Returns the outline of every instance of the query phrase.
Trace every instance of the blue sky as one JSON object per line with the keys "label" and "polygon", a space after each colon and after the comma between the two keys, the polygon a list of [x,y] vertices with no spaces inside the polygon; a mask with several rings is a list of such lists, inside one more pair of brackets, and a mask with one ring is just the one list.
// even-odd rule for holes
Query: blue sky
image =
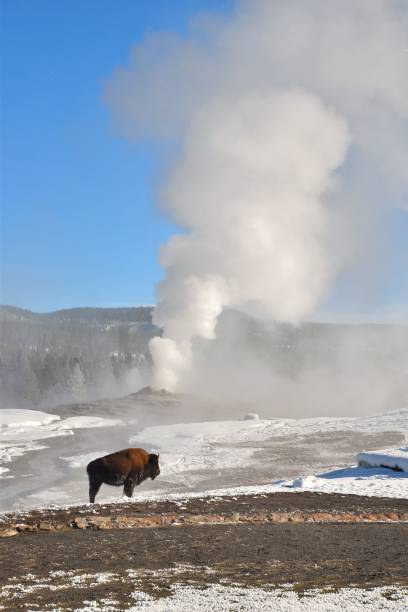
{"label": "blue sky", "polygon": [[0,302],[42,311],[75,306],[102,306],[154,303],[154,285],[162,276],[157,260],[157,249],[174,229],[155,208],[154,184],[157,168],[154,152],[145,145],[129,145],[112,130],[109,113],[101,100],[102,84],[116,66],[126,64],[130,48],[152,30],[185,31],[190,18],[201,11],[229,12],[233,6],[233,0],[52,0],[1,0],[2,114],[2,186],[1,287]]}

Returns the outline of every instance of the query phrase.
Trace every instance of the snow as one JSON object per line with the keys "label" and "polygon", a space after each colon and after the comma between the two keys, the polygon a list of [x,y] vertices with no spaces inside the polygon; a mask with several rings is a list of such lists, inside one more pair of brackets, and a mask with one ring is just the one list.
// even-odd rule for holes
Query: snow
{"label": "snow", "polygon": [[65,507],[69,506],[72,499],[68,492],[66,492],[63,488],[55,487],[50,487],[50,488],[35,492],[35,493],[28,495],[26,499],[25,508],[61,507]]}
{"label": "snow", "polygon": [[350,494],[404,499],[408,497],[408,473],[396,472],[386,468],[367,468],[359,466],[343,468],[320,474],[302,477],[293,480],[285,481],[280,481],[275,483],[279,490],[312,491],[323,493]]}
{"label": "snow", "polygon": [[[376,588],[368,590],[353,588],[344,588],[334,592],[325,593],[318,590],[308,591],[299,595],[290,588],[277,588],[271,591],[267,591],[259,588],[246,588],[223,586],[214,583],[203,590],[188,586],[178,586],[173,594],[167,598],[156,599],[143,593],[135,592],[133,596],[137,604],[128,609],[132,611],[155,612],[189,612],[193,610],[199,610],[203,612],[219,612],[235,610],[252,612],[258,610],[276,612],[336,612],[340,609],[344,612],[360,612],[363,608],[374,612],[381,610],[398,611],[406,610],[408,603],[408,590],[401,588]],[[81,608],[81,612],[87,612],[93,608]]]}
{"label": "snow", "polygon": [[[408,430],[408,411],[400,411],[374,417],[351,418],[286,419],[202,422],[149,427],[129,439],[129,443],[142,446],[160,452],[161,474],[163,478],[171,478],[173,483],[191,484],[196,473],[204,471],[213,472],[258,464],[257,453],[262,442],[283,436],[309,435],[317,433],[341,431],[352,429],[370,432],[392,431],[399,428],[406,434]],[[227,494],[297,490],[314,491],[330,493],[352,494],[401,498],[408,497],[408,475],[384,468],[370,469],[363,467],[348,466],[313,475],[306,473],[292,480],[276,480],[260,485],[217,489],[220,493]],[[399,452],[400,462],[404,452],[408,463],[408,451],[402,446]],[[396,455],[395,450],[388,454],[390,463],[394,464]],[[215,489],[204,493],[212,495],[217,493]]]}
{"label": "snow", "polygon": [[148,427],[129,439],[129,443],[134,444],[143,443],[153,448],[171,450],[182,448],[187,450],[191,450],[215,444],[232,444],[249,442],[257,443],[278,437],[287,436],[306,435],[344,431],[361,431],[369,433],[395,431],[408,435],[408,410],[369,417],[353,418],[340,418],[330,417],[295,419],[252,419],[171,424]]}
{"label": "snow", "polygon": [[12,409],[0,409],[0,435],[1,439],[8,439],[17,434],[28,432],[32,439],[38,439],[49,436],[43,436],[43,432],[58,432],[69,429],[75,429],[112,426],[122,424],[122,421],[118,419],[108,419],[100,417],[82,416],[69,417],[62,420],[60,416],[39,411],[34,410]]}
{"label": "snow", "polygon": [[325,473],[310,476],[300,477],[291,481],[282,481],[278,483],[281,487],[301,491],[313,491],[327,493],[354,494],[361,495],[402,498],[408,498],[408,447],[404,446],[396,449],[388,449],[358,453],[356,457],[357,467],[353,466],[330,471]]}
{"label": "snow", "polygon": [[244,420],[259,420],[259,415],[256,413],[248,413],[244,416]]}
{"label": "snow", "polygon": [[59,416],[33,410],[13,409],[0,409],[0,428],[36,427],[49,424],[49,423],[60,420]]}
{"label": "snow", "polygon": [[99,417],[83,416],[78,416],[76,417],[69,417],[65,419],[58,424],[58,429],[63,430],[82,429],[100,427],[104,427],[121,425],[122,421],[118,419],[107,419]]}
{"label": "snow", "polygon": [[99,457],[105,456],[105,455],[109,454],[109,451],[103,450],[101,451],[96,451],[89,453],[81,455],[77,455],[69,457],[60,457],[60,459],[68,463],[68,466],[75,469],[80,468],[86,468],[88,463]]}
{"label": "snow", "polygon": [[398,449],[386,449],[378,451],[362,452],[357,455],[357,462],[359,466],[366,467],[387,467],[393,469],[397,469],[408,473],[408,447],[405,446]]}
{"label": "snow", "polygon": [[270,435],[266,431],[265,422],[251,421],[223,421],[192,423],[182,423],[171,425],[150,427],[129,439],[129,444],[136,446],[142,446],[160,452],[160,459],[161,473],[167,476],[183,475],[186,482],[194,479],[194,471],[210,471],[233,468],[238,466],[243,462],[248,462],[256,450],[255,448],[226,448],[230,440],[237,444],[251,440],[263,439],[265,435]]}
{"label": "snow", "polygon": [[82,429],[106,427],[112,427],[122,424],[121,420],[98,417],[82,416],[70,417],[63,419],[56,415],[34,410],[12,409],[1,409],[0,414],[0,480],[8,468],[3,467],[4,463],[9,463],[28,452],[43,450],[47,447],[35,441],[62,436],[73,436],[76,429]]}
{"label": "snow", "polygon": [[86,573],[76,570],[58,570],[49,572],[48,576],[38,576],[35,574],[27,573],[21,578],[21,582],[17,582],[16,578],[12,578],[7,582],[0,586],[0,601],[7,601],[10,596],[18,599],[25,594],[39,592],[46,590],[54,591],[65,590],[68,588],[77,589],[86,589],[97,586],[101,584],[107,584],[118,579],[117,575],[110,572]]}
{"label": "snow", "polygon": [[236,442],[251,439],[259,439],[264,437],[266,430],[274,426],[278,427],[282,426],[280,420],[272,421],[258,421],[254,420],[236,421],[232,420],[230,421],[216,421],[192,423],[179,423],[171,425],[157,426],[150,427],[145,429],[138,435],[130,438],[130,442],[136,442],[143,438],[153,445],[160,446],[165,444],[167,448],[172,449],[180,445],[185,446],[194,447],[198,444],[224,441],[230,437]]}
{"label": "snow", "polygon": [[[0,477],[4,489],[0,510],[19,509],[55,504],[69,504],[87,503],[88,484],[85,468],[89,461],[128,446],[137,446],[160,454],[161,476],[153,482],[147,480],[136,491],[134,500],[196,497],[291,491],[304,491],[408,498],[408,472],[397,472],[386,468],[358,466],[354,463],[360,437],[364,445],[372,439],[378,449],[383,439],[385,451],[367,451],[371,459],[385,455],[393,463],[397,454],[400,462],[408,453],[408,409],[367,417],[289,419],[283,418],[267,419],[246,417],[256,413],[241,413],[236,419],[198,422],[177,422],[177,403],[175,399],[171,407],[166,406],[165,424],[153,425],[137,430],[145,419],[143,409],[149,414],[149,423],[158,422],[163,413],[151,414],[156,406],[151,402],[138,409],[136,421],[134,408],[123,412],[118,404],[110,414],[119,414],[121,419],[90,416],[70,416],[64,419],[44,412],[23,410],[0,411]],[[113,487],[103,486],[97,498],[98,503],[122,501],[121,491]],[[46,474],[42,478],[36,464],[43,466],[44,442],[48,438]],[[25,464],[22,470],[17,459],[28,452],[32,453],[29,470]],[[57,436],[71,436],[72,441],[59,444]],[[386,445],[401,444],[397,452]],[[181,414],[186,418],[185,408]]]}
{"label": "snow", "polygon": [[[0,602],[8,602],[11,595],[16,601],[30,593],[41,594],[48,590],[56,594],[70,590],[82,591],[85,596],[80,607],[75,608],[76,612],[91,612],[97,610],[108,612],[114,612],[123,608],[124,604],[111,597],[105,597],[110,590],[109,585],[125,584],[134,602],[126,608],[130,612],[189,612],[196,609],[205,612],[239,610],[243,612],[257,610],[283,612],[336,612],[340,609],[344,612],[359,612],[363,609],[374,612],[381,611],[400,612],[407,609],[408,601],[408,588],[391,585],[366,589],[362,588],[324,588],[301,591],[290,585],[281,585],[269,590],[255,587],[247,588],[235,585],[206,583],[199,588],[173,581],[168,595],[159,597],[150,595],[140,588],[140,580],[146,582],[147,577],[154,590],[155,585],[161,583],[162,578],[174,578],[180,573],[190,572],[192,581],[198,568],[186,566],[177,565],[159,570],[129,569],[123,574],[111,572],[84,572],[80,570],[56,570],[49,572],[48,576],[39,576],[28,573],[19,579],[13,579],[0,587]],[[91,589],[105,584],[105,595],[92,599]],[[214,573],[212,569],[200,567],[200,572]]]}

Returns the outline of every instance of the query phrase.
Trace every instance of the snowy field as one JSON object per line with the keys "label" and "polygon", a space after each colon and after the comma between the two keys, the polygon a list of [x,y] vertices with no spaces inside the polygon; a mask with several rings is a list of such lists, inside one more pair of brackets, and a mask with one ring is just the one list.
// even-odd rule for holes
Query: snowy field
{"label": "snowy field", "polygon": [[[169,590],[169,596],[153,597],[140,588],[140,581],[146,578],[152,580],[177,574],[180,568],[184,572],[190,568],[184,566],[160,570],[126,570],[126,583],[134,585],[130,596],[134,603],[126,609],[132,612],[190,612],[196,610],[204,612],[240,610],[241,612],[257,610],[276,612],[328,612],[342,610],[346,612],[359,612],[363,609],[373,611],[400,611],[406,609],[408,591],[405,587],[387,586],[367,589],[351,588],[326,588],[303,591],[294,589],[293,585],[282,586],[271,590],[208,583],[205,589],[175,582]],[[106,585],[107,590],[114,582],[123,581],[124,577],[111,572],[90,573],[57,570],[50,572],[48,577],[38,577],[34,574],[27,574],[23,581],[12,581],[0,589],[0,609],[4,609],[1,602],[6,602],[11,594],[17,599],[29,593],[39,593],[50,590],[63,594],[66,589],[84,591],[98,585]],[[122,609],[121,602],[112,596],[94,601],[85,596],[82,605],[74,610],[78,612],[94,612],[98,610],[113,612]],[[55,612],[61,608],[54,608]]]}
{"label": "snowy field", "polygon": [[[189,422],[185,404],[176,399],[153,396],[67,407],[55,414],[26,410],[0,410],[0,448],[1,510],[24,509],[53,504],[86,504],[88,487],[85,466],[94,458],[128,446],[138,446],[160,453],[161,475],[156,481],[143,483],[136,491],[134,499],[225,493],[304,490],[408,498],[408,471],[392,471],[382,466],[385,455],[393,467],[399,457],[400,468],[406,470],[408,434],[408,409],[379,416],[353,418],[269,419],[238,411],[234,414],[213,410],[210,421],[200,420],[202,412],[192,413],[197,422]],[[122,500],[121,489],[103,486],[97,498],[99,502]]]}
{"label": "snowy field", "polygon": [[[359,612],[363,609],[373,611],[387,610],[392,611],[397,610],[401,612],[407,601],[408,593],[406,589],[390,588],[376,588],[371,590],[353,589],[342,589],[332,593],[326,593],[319,591],[309,591],[305,594],[300,596],[291,589],[277,589],[273,591],[251,588],[250,589],[217,585],[213,585],[203,590],[185,586],[178,587],[172,596],[157,600],[136,591],[134,592],[135,606],[130,608],[131,611],[160,612],[190,612],[195,609],[204,612],[240,610],[251,612],[258,610],[276,612],[329,612],[341,609],[345,612]],[[91,605],[86,605],[76,612],[90,612],[96,609]],[[117,610],[114,605],[107,603],[104,612]]]}
{"label": "snowy field", "polygon": [[9,466],[15,459],[31,451],[40,451],[48,447],[42,442],[37,441],[62,436],[73,436],[75,429],[81,429],[103,427],[114,427],[122,422],[117,419],[106,419],[95,417],[80,416],[63,419],[56,415],[34,410],[15,410],[2,409],[0,413],[0,477],[13,478],[19,475],[12,472]]}

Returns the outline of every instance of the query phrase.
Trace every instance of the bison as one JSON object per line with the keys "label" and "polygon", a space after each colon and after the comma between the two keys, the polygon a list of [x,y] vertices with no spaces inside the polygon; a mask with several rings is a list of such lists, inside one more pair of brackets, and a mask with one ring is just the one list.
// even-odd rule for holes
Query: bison
{"label": "bison", "polygon": [[124,494],[132,498],[134,487],[150,477],[153,481],[160,474],[159,461],[159,454],[149,454],[146,450],[139,448],[129,448],[96,459],[90,462],[87,466],[87,471],[89,479],[89,495],[90,503],[94,503],[95,497],[103,483],[115,486],[120,486],[124,485]]}

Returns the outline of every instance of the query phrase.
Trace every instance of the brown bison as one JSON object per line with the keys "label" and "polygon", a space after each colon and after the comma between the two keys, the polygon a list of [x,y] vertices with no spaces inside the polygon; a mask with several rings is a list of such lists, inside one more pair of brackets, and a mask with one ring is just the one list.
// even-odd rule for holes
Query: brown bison
{"label": "brown bison", "polygon": [[124,494],[132,498],[134,487],[150,477],[153,481],[160,474],[159,461],[159,454],[150,454],[143,449],[137,448],[128,448],[91,461],[87,466],[87,471],[89,479],[89,495],[90,503],[94,503],[95,497],[100,488],[103,483],[115,486],[120,486],[124,485]]}

